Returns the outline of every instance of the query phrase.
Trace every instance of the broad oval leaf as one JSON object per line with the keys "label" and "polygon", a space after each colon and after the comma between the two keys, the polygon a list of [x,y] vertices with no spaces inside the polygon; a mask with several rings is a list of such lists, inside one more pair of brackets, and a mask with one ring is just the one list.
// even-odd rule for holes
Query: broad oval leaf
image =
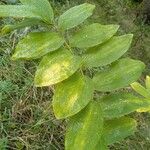
{"label": "broad oval leaf", "polygon": [[67,128],[65,139],[65,149],[68,150],[79,150],[77,149],[84,150],[93,150],[100,139],[101,137],[103,125],[103,118],[100,105],[97,102],[93,101],[89,103],[87,107],[77,114],[71,118],[69,124]]}
{"label": "broad oval leaf", "polygon": [[48,86],[58,83],[66,79],[74,73],[76,72],[76,71],[80,66],[82,62],[80,57],[78,56],[73,55],[71,52],[65,49],[62,48],[58,50],[48,54],[45,56],[44,56],[39,65],[36,72],[35,77],[35,84],[37,87]]}
{"label": "broad oval leaf", "polygon": [[41,18],[41,19],[46,22],[49,23],[51,23],[53,21],[54,17],[53,9],[52,8],[48,0],[20,0],[22,4],[27,5],[33,7],[34,7],[33,12],[34,13],[42,17]]}
{"label": "broad oval leaf", "polygon": [[57,119],[60,119],[68,117],[74,115],[84,108],[90,101],[92,98],[94,90],[92,81],[90,78],[86,77],[79,73],[76,73],[70,77],[66,80],[56,85],[53,101],[53,105],[54,113]]}
{"label": "broad oval leaf", "polygon": [[44,55],[59,48],[59,47],[63,45],[64,41],[65,40],[56,33],[46,32],[33,32],[35,33],[30,33],[29,35],[19,42],[17,46],[16,47],[14,55],[13,53],[12,59],[35,59],[39,58]]}
{"label": "broad oval leaf", "polygon": [[133,119],[128,117],[121,117],[121,118],[105,121],[104,124],[103,135],[105,142],[106,140],[107,145],[114,144],[112,143],[118,142],[129,136],[133,135],[136,130],[136,126],[137,126],[136,120]]}
{"label": "broad oval leaf", "polygon": [[0,17],[14,17],[21,18],[19,17],[32,18],[37,18],[44,21],[44,22],[48,23],[48,24],[52,22],[54,18],[54,16],[52,8],[50,4],[47,0],[32,0],[26,1],[28,0],[22,0],[22,3],[25,5],[0,5]]}
{"label": "broad oval leaf", "polygon": [[72,28],[80,24],[86,19],[90,16],[91,16],[95,7],[96,6],[86,3],[79,5],[71,8],[61,15],[58,21],[58,26],[63,29],[65,30],[68,29]]}
{"label": "broad oval leaf", "polygon": [[33,7],[25,5],[0,5],[0,17],[11,17],[22,18],[26,17],[24,18],[33,18],[42,19],[40,18],[42,17],[37,14],[33,12],[37,9],[34,7]]}
{"label": "broad oval leaf", "polygon": [[83,56],[84,62],[86,67],[97,67],[107,65],[113,62],[122,56],[129,48],[131,44],[133,36],[132,34],[128,34],[126,35],[113,37],[108,41],[102,44],[92,48],[88,49],[84,55]]}
{"label": "broad oval leaf", "polygon": [[106,91],[110,91],[125,87],[137,80],[140,76],[145,67],[144,63],[143,63],[140,61],[127,58],[123,58],[116,62],[111,65],[108,69],[101,72],[97,73],[93,79],[94,85],[96,90],[106,92]]}
{"label": "broad oval leaf", "polygon": [[88,26],[87,26],[75,33],[76,34],[72,36],[70,40],[70,43],[72,47],[85,48],[87,48],[95,46],[104,42],[111,38],[117,31],[119,27],[118,25],[102,25],[97,23],[93,23],[95,24],[92,24]]}
{"label": "broad oval leaf", "polygon": [[127,93],[125,93],[121,92],[123,93],[112,94],[105,96],[100,99],[103,112],[104,117],[107,119],[111,119],[120,117],[135,111],[138,109],[145,107],[150,105],[150,101],[136,97],[134,95]]}

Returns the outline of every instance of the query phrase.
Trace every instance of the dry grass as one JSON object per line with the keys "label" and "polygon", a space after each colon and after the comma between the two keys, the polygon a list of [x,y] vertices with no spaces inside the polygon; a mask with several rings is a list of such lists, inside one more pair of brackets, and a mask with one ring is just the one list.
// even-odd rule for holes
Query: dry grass
{"label": "dry grass", "polygon": [[[32,30],[37,30],[37,28],[27,28],[18,32],[14,32],[4,37],[0,38],[0,113],[0,150],[64,150],[64,144],[65,122],[56,120],[52,112],[51,103],[53,93],[51,88],[35,88],[33,84],[33,79],[36,68],[38,61],[28,61],[30,62],[22,61],[17,61],[15,62],[11,61],[11,55],[16,44],[21,37]],[[127,3],[126,4],[127,0],[123,1],[113,0],[111,2],[108,0],[103,0],[95,3],[99,6],[98,7],[95,14],[91,20],[93,21],[104,23],[115,23],[121,25],[120,34],[124,33],[131,32],[135,34],[134,42],[132,48],[127,55],[133,58],[140,59],[144,61],[148,66],[145,72],[147,75],[150,71],[150,54],[149,50],[150,44],[149,40],[150,38],[150,27],[146,25],[143,25],[141,20],[135,18],[135,7]],[[150,115],[146,113],[140,114],[135,113],[131,115],[138,120],[138,129],[135,135],[111,146],[110,149],[115,150],[149,150],[150,146]],[[55,3],[57,6],[56,14],[59,14],[61,9],[62,10],[74,5],[78,2],[72,2],[67,1],[67,4],[63,5],[59,3]],[[3,19],[0,23],[5,23],[14,22],[14,20],[7,19]],[[82,3],[80,1],[77,3]]]}

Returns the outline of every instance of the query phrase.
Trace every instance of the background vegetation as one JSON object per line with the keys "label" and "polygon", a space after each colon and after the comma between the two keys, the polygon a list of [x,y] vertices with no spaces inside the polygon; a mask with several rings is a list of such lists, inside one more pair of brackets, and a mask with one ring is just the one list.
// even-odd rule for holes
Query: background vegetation
{"label": "background vegetation", "polygon": [[[35,88],[33,85],[33,80],[34,72],[39,61],[12,61],[10,58],[14,48],[19,39],[26,35],[26,34],[32,30],[40,30],[40,26],[36,26],[31,28],[27,28],[17,31],[15,31],[8,35],[0,37],[0,113],[0,150],[63,150],[64,137],[63,137],[65,130],[65,122],[56,120],[52,113],[51,102],[53,93],[50,87],[44,88]],[[126,55],[132,58],[142,60],[147,66],[147,67],[140,80],[142,83],[146,74],[150,75],[150,27],[143,3],[138,2],[134,2],[134,0],[75,0],[77,1],[69,0],[51,0],[52,4],[54,7],[56,15],[60,14],[65,10],[75,5],[85,2],[93,3],[97,5],[96,10],[90,21],[98,22],[103,24],[107,24],[111,23],[116,24],[120,24],[120,29],[118,34],[129,33],[134,33],[134,39],[131,50]],[[150,146],[150,114],[146,113],[139,114],[137,113],[130,115],[138,120],[138,129],[134,136],[132,136],[121,142],[111,146],[110,149],[115,150],[149,150]],[[0,20],[0,25],[20,21],[10,18]],[[17,3],[17,0],[1,0],[0,3],[3,4]]]}

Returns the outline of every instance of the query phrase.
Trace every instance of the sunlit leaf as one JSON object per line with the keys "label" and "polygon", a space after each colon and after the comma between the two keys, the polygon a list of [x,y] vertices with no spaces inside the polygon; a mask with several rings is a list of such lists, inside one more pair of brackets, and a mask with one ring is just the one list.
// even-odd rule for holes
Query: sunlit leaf
{"label": "sunlit leaf", "polygon": [[135,82],[131,84],[131,86],[134,90],[135,91],[146,98],[150,98],[150,91],[147,90],[149,89],[147,89],[137,82]]}
{"label": "sunlit leaf", "polygon": [[[136,110],[136,111],[141,113],[144,112],[150,112],[150,103],[149,106],[139,109]],[[149,101],[150,101],[150,100],[149,99]]]}
{"label": "sunlit leaf", "polygon": [[87,105],[92,98],[94,89],[93,87],[93,83],[90,78],[88,78],[84,76],[79,73],[76,73],[70,77],[66,80],[56,85],[53,101],[53,107],[56,118],[60,119],[68,117],[73,115],[77,113]]}
{"label": "sunlit leaf", "polygon": [[74,73],[75,73],[78,68],[80,67],[81,63],[81,59],[79,56],[75,56],[69,51],[65,49],[62,48],[58,50],[48,54],[45,56],[44,56],[39,65],[36,72],[35,79],[35,84],[37,87],[48,86],[58,83],[66,79]]}
{"label": "sunlit leaf", "polygon": [[58,24],[60,28],[65,29],[69,29],[74,27],[80,24],[86,19],[90,16],[92,15],[93,11],[93,10],[95,7],[96,6],[86,3],[79,5],[71,8],[61,15],[58,21]]}
{"label": "sunlit leaf", "polygon": [[101,108],[97,102],[93,101],[91,102],[90,102],[88,106],[76,115],[71,118],[69,124],[67,128],[65,140],[65,149],[68,150],[78,150],[79,148],[82,150],[94,150],[94,149],[101,137],[103,125],[103,118],[101,110]]}
{"label": "sunlit leaf", "polygon": [[137,126],[136,120],[133,119],[128,117],[124,117],[120,118],[112,120],[105,121],[104,124],[103,136],[105,140],[108,145],[113,143],[118,142],[131,135],[133,135],[136,130],[136,126]]}
{"label": "sunlit leaf", "polygon": [[105,42],[105,43],[89,49],[87,51],[83,57],[85,64],[85,66],[90,67],[94,67],[103,66],[109,64],[113,62],[122,56],[129,48],[131,44],[133,35],[132,34],[128,34],[126,35],[120,36],[111,38],[108,42]]}
{"label": "sunlit leaf", "polygon": [[149,101],[146,99],[139,98],[134,96],[134,95],[127,93],[123,93],[124,92],[120,93],[107,95],[101,98],[100,100],[103,111],[104,117],[108,119],[117,118],[125,115],[135,111],[138,109],[145,107],[150,105],[150,101]]}
{"label": "sunlit leaf", "polygon": [[97,73],[93,79],[95,87],[96,90],[103,91],[110,91],[125,87],[137,80],[140,76],[145,67],[144,63],[143,63],[140,61],[127,58],[124,58],[112,64],[109,68],[98,73]]}
{"label": "sunlit leaf", "polygon": [[95,46],[104,42],[111,38],[117,31],[119,27],[118,25],[103,25],[96,23],[89,25],[83,28],[77,32],[71,37],[70,42],[71,46],[74,47],[83,48],[87,48]]}
{"label": "sunlit leaf", "polygon": [[[142,85],[137,82],[132,83],[131,86],[135,92],[136,92],[144,97],[150,102],[150,91],[149,86],[150,82],[149,84],[150,80],[149,76],[147,76],[145,81],[146,87],[146,88],[142,86]],[[146,106],[137,110],[137,112],[150,112],[150,104]]]}
{"label": "sunlit leaf", "polygon": [[35,33],[30,33],[29,35],[19,42],[17,46],[16,47],[15,52],[12,57],[14,59],[34,59],[39,58],[44,55],[59,48],[64,42],[64,39],[57,34],[58,33],[46,32],[33,32]]}
{"label": "sunlit leaf", "polygon": [[150,76],[146,76],[146,82],[145,80],[146,86],[146,87],[150,92]]}

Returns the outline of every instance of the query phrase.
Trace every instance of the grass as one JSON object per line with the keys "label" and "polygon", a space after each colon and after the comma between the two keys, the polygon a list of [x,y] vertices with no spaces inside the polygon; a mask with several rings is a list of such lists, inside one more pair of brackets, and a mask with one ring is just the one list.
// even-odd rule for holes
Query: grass
{"label": "grass", "polygon": [[[38,61],[15,61],[15,62],[11,60],[11,55],[15,46],[19,39],[32,30],[39,30],[35,27],[33,28],[27,28],[19,31],[15,31],[8,35],[0,39],[0,113],[0,150],[64,150],[64,144],[65,122],[63,121],[56,120],[52,112],[51,103],[53,93],[51,87],[43,88],[34,88],[33,81],[34,73],[37,67]],[[105,24],[111,23],[120,24],[121,28],[120,29],[119,34],[132,32],[135,36],[132,48],[126,55],[136,59],[139,59],[145,62],[147,66],[146,70],[143,75],[142,80],[145,76],[145,75],[150,73],[150,53],[149,49],[150,45],[150,26],[144,25],[141,19],[136,17],[137,5],[132,4],[129,0],[111,0],[113,1],[105,0],[93,0],[92,3],[96,3],[97,7],[95,14],[92,18],[91,21],[99,22]],[[138,129],[136,133],[132,136],[126,139],[111,146],[110,147],[111,150],[148,150],[150,147],[150,115],[147,113],[137,114],[139,113],[135,113],[131,116],[138,121]],[[55,9],[56,14],[60,14],[61,11],[75,5],[77,3],[85,2],[84,0],[80,0],[79,2],[65,1],[62,3],[52,3],[59,9]],[[9,18],[1,20],[1,23],[4,24],[15,21]]]}
{"label": "grass", "polygon": [[52,91],[50,88],[38,88],[38,89],[33,86],[33,73],[35,69],[35,63],[29,62],[31,63],[23,62],[14,62],[10,61],[10,56],[4,53],[1,57],[1,77],[0,88],[1,98],[0,102],[1,106],[1,112],[0,121],[1,119],[0,129],[1,141],[6,141],[8,150],[9,149],[61,149],[64,131],[64,125],[62,122],[55,119],[52,113],[51,107]]}

